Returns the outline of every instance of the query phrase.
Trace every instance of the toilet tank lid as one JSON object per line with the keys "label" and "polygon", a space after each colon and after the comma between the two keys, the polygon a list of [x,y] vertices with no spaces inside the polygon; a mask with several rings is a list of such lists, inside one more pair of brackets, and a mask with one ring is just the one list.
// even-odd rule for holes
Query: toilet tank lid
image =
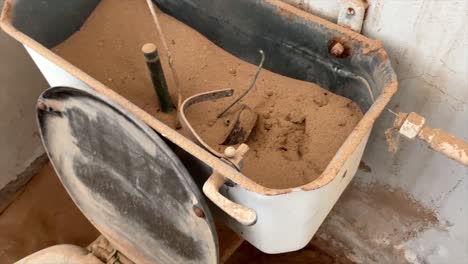
{"label": "toilet tank lid", "polygon": [[77,206],[90,221],[118,250],[137,263],[216,263],[218,259],[218,241],[213,219],[203,196],[183,164],[158,134],[117,104],[96,92],[67,87],[55,87],[47,90],[39,97],[37,119],[43,143],[60,180]]}

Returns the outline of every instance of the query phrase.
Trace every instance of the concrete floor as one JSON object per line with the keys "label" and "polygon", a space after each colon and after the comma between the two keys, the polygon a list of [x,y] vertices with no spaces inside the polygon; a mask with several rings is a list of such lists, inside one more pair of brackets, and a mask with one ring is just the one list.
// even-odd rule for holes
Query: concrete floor
{"label": "concrete floor", "polygon": [[[76,207],[60,183],[51,165],[47,163],[20,192],[15,201],[6,208],[0,215],[0,263],[11,263],[41,249],[58,244],[73,244],[81,246],[86,246],[99,236],[99,232],[92,226]],[[264,254],[245,241],[226,262],[230,264],[245,263],[319,263],[327,264],[338,263],[351,263],[345,259],[328,254],[317,247],[316,242],[297,252],[275,255]],[[225,241],[221,241],[222,246]]]}

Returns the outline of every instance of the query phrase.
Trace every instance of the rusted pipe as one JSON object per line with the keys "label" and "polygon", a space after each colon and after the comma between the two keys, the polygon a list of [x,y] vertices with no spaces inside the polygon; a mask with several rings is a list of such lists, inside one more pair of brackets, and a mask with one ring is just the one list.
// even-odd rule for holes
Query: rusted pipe
{"label": "rusted pipe", "polygon": [[450,158],[457,161],[466,166],[468,166],[468,142],[467,142],[444,131],[439,129],[434,129],[427,126],[424,126],[419,133],[418,137],[428,143],[431,149],[435,150],[444,154]]}
{"label": "rusted pipe", "polygon": [[425,125],[425,118],[413,112],[407,115],[399,129],[399,133],[410,139],[417,137],[429,144],[430,148],[445,155],[450,158],[457,161],[466,166],[468,166],[468,142],[467,142],[440,129],[435,129]]}

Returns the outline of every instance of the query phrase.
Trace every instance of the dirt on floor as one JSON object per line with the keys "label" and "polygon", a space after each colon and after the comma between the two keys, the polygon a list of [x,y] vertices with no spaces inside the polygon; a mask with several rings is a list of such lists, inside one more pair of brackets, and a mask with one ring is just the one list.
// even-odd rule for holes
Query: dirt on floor
{"label": "dirt on floor", "polygon": [[73,244],[80,246],[86,246],[99,236],[98,232],[81,213],[70,198],[57,177],[54,172],[52,167],[49,163],[36,175],[32,179],[21,191],[22,192],[15,201],[0,214],[0,263],[12,263],[23,257],[42,249],[53,245],[66,243]]}
{"label": "dirt on floor", "polygon": [[311,243],[304,248],[298,251],[281,254],[266,254],[258,250],[247,242],[244,242],[238,249],[229,259],[225,264],[241,264],[239,263],[248,264],[252,263],[259,264],[281,264],[285,263],[302,264],[351,264],[352,262],[343,257],[333,256],[321,249]]}
{"label": "dirt on floor", "polygon": [[[85,247],[99,236],[99,232],[94,228],[77,208],[70,198],[57,177],[51,165],[47,164],[21,191],[16,200],[0,214],[0,263],[12,263],[30,254],[47,247],[59,244],[72,244]],[[229,264],[254,263],[319,263],[323,264],[334,263],[349,263],[340,257],[329,254],[316,246],[310,245],[299,251],[291,253],[271,255],[264,254],[246,242],[238,249],[241,240],[235,233],[222,226],[217,226],[218,233],[220,240],[220,254],[223,262],[227,259]]]}
{"label": "dirt on floor", "polygon": [[[259,115],[256,125],[247,143],[250,149],[245,158],[243,173],[261,185],[273,188],[283,188],[296,187],[311,182],[320,175],[362,116],[362,112],[356,104],[348,99],[334,94],[312,83],[299,81],[263,70],[260,75],[253,89],[241,102],[256,111]],[[103,0],[78,32],[54,49],[56,53],[170,126],[174,127],[176,113],[165,114],[161,112],[141,50],[142,45],[148,42],[154,42],[159,48],[174,104],[177,97],[171,72],[158,37],[152,18],[145,1],[123,0]],[[210,146],[219,151],[227,146],[220,145],[220,140],[227,130],[226,119],[231,119],[236,108],[221,119],[215,118],[231,101],[247,88],[254,76],[257,66],[245,62],[228,53],[194,30],[175,19],[158,11],[162,26],[174,58],[174,63],[180,82],[180,87],[183,98],[202,92],[232,87],[235,91],[234,98],[196,104],[190,109],[187,116],[193,127]],[[268,61],[269,54],[265,54]]]}

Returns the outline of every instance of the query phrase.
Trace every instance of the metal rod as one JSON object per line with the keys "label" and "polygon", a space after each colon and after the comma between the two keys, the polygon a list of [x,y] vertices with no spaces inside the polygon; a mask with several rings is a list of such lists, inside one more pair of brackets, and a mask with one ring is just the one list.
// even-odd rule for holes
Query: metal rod
{"label": "metal rod", "polygon": [[146,43],[142,48],[142,52],[143,52],[148,69],[149,69],[153,85],[154,88],[158,97],[162,112],[167,113],[171,112],[173,109],[171,98],[168,89],[164,73],[159,55],[156,46],[152,43]]}
{"label": "metal rod", "polygon": [[219,118],[220,118],[230,109],[237,103],[252,89],[255,84],[260,72],[263,67],[263,64],[265,59],[265,55],[263,51],[264,50],[259,50],[259,52],[261,55],[261,61],[258,67],[257,71],[253,80],[247,89],[224,110],[216,117]]}
{"label": "metal rod", "polygon": [[[175,86],[177,94],[177,109],[180,109],[180,106],[182,102],[182,94],[181,94],[179,78],[176,70],[174,66],[174,61],[166,40],[165,36],[162,30],[160,22],[152,0],[146,0],[147,4],[153,19],[155,27],[156,27],[158,34],[159,37],[164,48],[168,59],[170,68],[172,72],[172,76]],[[176,120],[176,129],[181,128],[179,117],[179,111]]]}

